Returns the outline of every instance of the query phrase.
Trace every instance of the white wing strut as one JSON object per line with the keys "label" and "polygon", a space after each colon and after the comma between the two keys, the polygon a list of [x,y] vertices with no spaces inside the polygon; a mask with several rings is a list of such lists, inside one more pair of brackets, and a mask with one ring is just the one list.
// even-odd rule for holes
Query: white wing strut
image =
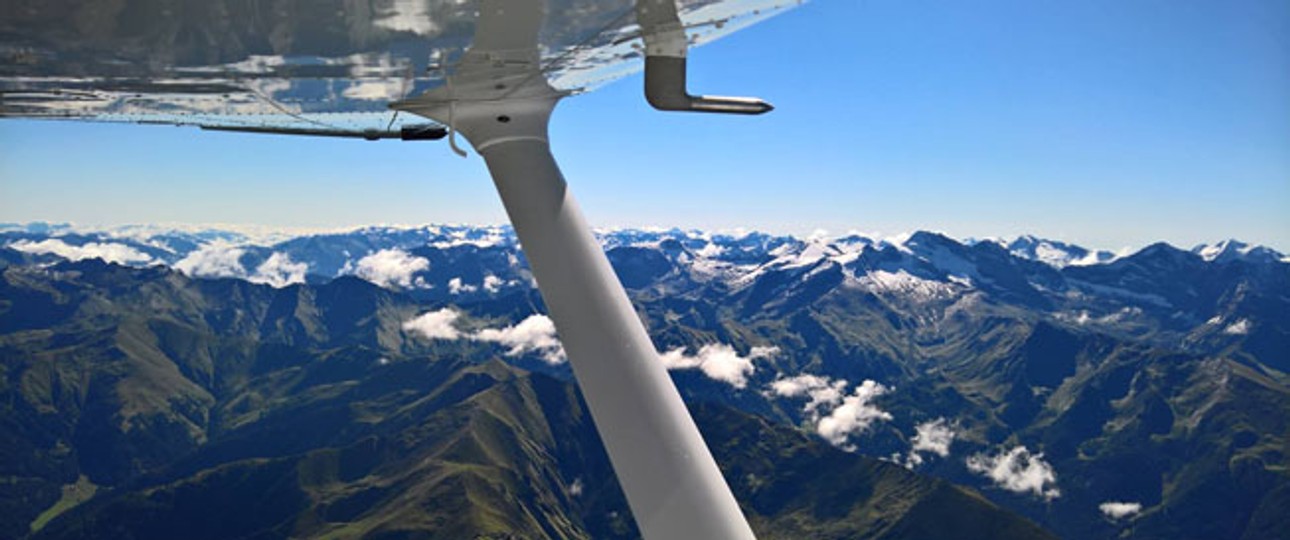
{"label": "white wing strut", "polygon": [[547,136],[548,118],[562,94],[549,87],[541,73],[536,45],[546,3],[532,0],[483,0],[474,42],[450,77],[451,84],[391,107],[436,119],[464,135],[485,160],[527,258],[640,531],[649,540],[699,540],[751,539],[755,538],[619,281],[582,215],[550,151]]}
{"label": "white wing strut", "polygon": [[752,539],[753,535],[644,328],[602,250],[589,229],[552,156],[544,132],[538,136],[477,142],[535,275],[594,420],[643,536],[648,539]]}
{"label": "white wing strut", "polygon": [[752,531],[696,427],[624,291],[560,173],[547,140],[547,121],[563,94],[550,87],[542,75],[536,44],[546,2],[529,0],[483,0],[474,42],[443,87],[391,106],[437,120],[462,133],[484,158],[557,329],[583,395],[642,535],[651,540],[696,540],[753,539]]}

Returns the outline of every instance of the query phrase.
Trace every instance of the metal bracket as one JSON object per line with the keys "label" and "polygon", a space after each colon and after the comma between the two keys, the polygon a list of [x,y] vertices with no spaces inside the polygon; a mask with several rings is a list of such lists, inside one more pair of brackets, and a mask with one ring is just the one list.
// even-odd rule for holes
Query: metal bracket
{"label": "metal bracket", "polygon": [[677,11],[675,0],[637,0],[636,7],[637,19],[645,45],[645,96],[650,105],[659,110],[743,114],[761,114],[772,110],[773,106],[759,98],[691,95],[687,90],[687,59],[688,41]]}

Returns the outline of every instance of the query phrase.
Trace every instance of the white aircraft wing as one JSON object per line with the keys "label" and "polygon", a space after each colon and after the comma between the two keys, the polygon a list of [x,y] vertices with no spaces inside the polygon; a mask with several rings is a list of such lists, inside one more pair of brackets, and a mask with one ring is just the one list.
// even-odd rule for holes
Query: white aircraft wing
{"label": "white aircraft wing", "polygon": [[[289,0],[273,2],[222,0],[69,0],[0,0],[0,116],[182,125],[300,134],[398,138],[403,127],[426,130],[427,120],[388,109],[390,103],[412,98],[442,86],[474,41],[481,2],[469,0]],[[539,36],[541,71],[553,89],[579,94],[642,69],[643,40],[631,0],[550,0]],[[682,0],[676,4],[690,45],[706,43],[797,4],[797,0]]]}
{"label": "white aircraft wing", "polygon": [[0,0],[0,56],[0,116],[193,125],[207,128],[302,135],[419,139],[443,138],[461,132],[485,161],[513,224],[640,530],[649,540],[748,540],[754,536],[608,261],[586,223],[550,151],[546,124],[557,101],[644,68],[644,97],[659,110],[756,115],[772,109],[762,100],[691,95],[686,87],[686,51],[777,12],[777,0],[351,0],[258,2],[250,0]]}

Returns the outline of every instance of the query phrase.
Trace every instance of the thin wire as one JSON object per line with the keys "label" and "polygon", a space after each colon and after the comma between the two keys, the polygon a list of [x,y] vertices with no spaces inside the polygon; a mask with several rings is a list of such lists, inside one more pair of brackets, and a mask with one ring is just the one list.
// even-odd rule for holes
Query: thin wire
{"label": "thin wire", "polygon": [[303,116],[299,113],[294,112],[287,109],[283,106],[272,99],[265,96],[256,89],[248,86],[246,90],[253,95],[262,100],[270,106],[291,117],[304,122],[320,126],[326,128],[338,130],[345,130],[342,127],[311,119]]}

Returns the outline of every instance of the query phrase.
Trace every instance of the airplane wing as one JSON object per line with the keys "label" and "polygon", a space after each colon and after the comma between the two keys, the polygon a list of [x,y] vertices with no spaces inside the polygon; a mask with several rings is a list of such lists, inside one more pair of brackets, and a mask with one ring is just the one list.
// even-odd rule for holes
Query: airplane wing
{"label": "airplane wing", "polygon": [[603,251],[593,236],[549,149],[547,123],[556,102],[642,68],[646,70],[644,95],[656,109],[760,115],[771,107],[758,99],[690,95],[686,86],[686,50],[776,13],[779,0],[277,0],[271,3],[248,0],[0,0],[0,52],[7,60],[0,69],[0,116],[192,125],[213,129],[283,134],[418,139],[448,137],[455,151],[457,131],[467,137],[488,167],[529,263],[639,528],[649,539],[753,539],[753,534]]}
{"label": "airplane wing", "polygon": [[[198,126],[231,130],[308,135],[398,138],[404,127],[424,131],[427,120],[389,109],[388,104],[422,95],[443,85],[474,40],[481,1],[473,0],[293,0],[266,2],[223,0],[0,0],[0,117],[12,117]],[[539,35],[540,71],[554,89],[576,95],[642,69],[643,43],[632,0],[550,0]],[[682,0],[676,4],[690,46],[709,42],[799,3],[795,0]]]}

